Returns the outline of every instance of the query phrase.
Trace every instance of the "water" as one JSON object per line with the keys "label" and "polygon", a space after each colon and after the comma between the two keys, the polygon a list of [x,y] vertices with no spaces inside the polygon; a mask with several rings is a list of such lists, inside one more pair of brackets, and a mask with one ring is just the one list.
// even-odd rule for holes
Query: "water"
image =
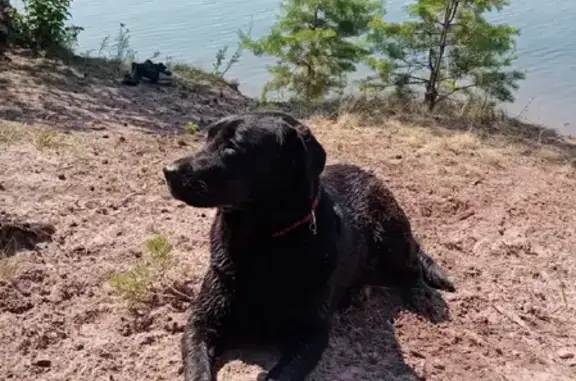
{"label": "water", "polygon": [[[111,1],[87,0],[75,0],[72,8],[73,22],[86,28],[79,40],[81,50],[99,49],[102,39],[108,34],[115,36],[121,22],[125,23],[131,31],[131,45],[137,52],[140,59],[150,56],[156,51],[161,51],[161,57],[170,56],[175,60],[187,62],[210,69],[217,50],[224,45],[229,45],[232,52],[237,42],[236,32],[239,28],[246,29],[252,21],[252,35],[257,37],[265,34],[275,21],[280,0],[253,0],[244,2],[232,0],[116,0],[114,8]],[[493,22],[509,23],[522,29],[518,42],[518,67],[528,71],[528,79],[522,82],[514,104],[507,107],[512,116],[520,115],[531,122],[549,125],[565,133],[576,134],[576,22],[576,2],[572,0],[512,0],[512,4],[500,13],[490,17]],[[255,57],[245,54],[240,62],[228,72],[227,78],[239,78],[243,93],[256,97],[268,78],[266,66],[274,61]],[[401,21],[404,6],[409,2],[401,0],[388,0],[387,5],[387,20]]]}

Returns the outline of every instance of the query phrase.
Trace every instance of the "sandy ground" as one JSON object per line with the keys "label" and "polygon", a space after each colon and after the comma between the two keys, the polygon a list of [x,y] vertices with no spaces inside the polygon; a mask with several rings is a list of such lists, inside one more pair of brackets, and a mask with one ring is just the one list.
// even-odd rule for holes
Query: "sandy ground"
{"label": "sandy ground", "polygon": [[[91,83],[72,90],[55,90],[47,85],[30,86],[40,80],[31,75],[28,86],[15,87],[13,81],[25,78],[24,60],[0,77],[11,95],[0,102],[0,176],[0,240],[6,247],[0,266],[0,380],[43,381],[181,380],[179,343],[188,304],[174,290],[187,289],[193,296],[207,264],[207,233],[213,211],[188,208],[170,198],[161,174],[161,165],[199,148],[201,136],[163,134],[167,126],[194,117],[192,100],[188,107],[171,87],[160,104],[153,86],[126,90],[110,83]],[[446,267],[459,289],[456,294],[420,295],[418,309],[406,311],[387,290],[376,290],[367,302],[338,316],[328,351],[310,379],[315,381],[500,380],[576,381],[576,175],[573,144],[529,146],[500,139],[483,140],[473,132],[450,131],[434,126],[419,127],[392,120],[373,126],[360,126],[357,120],[343,116],[336,123],[319,118],[308,121],[329,154],[329,162],[353,162],[369,168],[385,179],[407,212],[425,247]],[[109,281],[120,271],[132,268],[144,259],[146,241],[159,233],[167,236],[172,246],[173,263],[154,285],[152,301],[134,311],[112,288]],[[219,373],[219,380],[256,380],[262,368],[274,362],[274,353],[233,351]],[[13,221],[53,225],[52,238],[42,236],[34,243],[32,235],[8,229]],[[101,107],[94,97],[100,90],[131,102],[131,94],[139,100],[137,106],[115,107],[112,101]],[[46,97],[62,111],[43,121],[41,112],[48,109],[30,100]],[[172,107],[168,100],[176,98],[185,115],[157,110]],[[76,121],[87,121],[88,128],[74,128]],[[241,107],[243,100],[238,97],[229,102]],[[86,119],[70,111],[88,113]],[[222,106],[222,114],[235,106]],[[24,229],[40,231],[32,225]]]}

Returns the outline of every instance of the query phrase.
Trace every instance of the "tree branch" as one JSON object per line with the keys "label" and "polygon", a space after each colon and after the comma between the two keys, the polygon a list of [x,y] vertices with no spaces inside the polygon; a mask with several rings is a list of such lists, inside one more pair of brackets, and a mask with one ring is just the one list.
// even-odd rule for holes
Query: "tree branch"
{"label": "tree branch", "polygon": [[[454,7],[451,15],[450,16],[449,21],[448,19],[448,24],[452,24],[453,20],[454,21],[457,11],[460,1],[461,0],[456,0],[458,1],[455,1]],[[447,26],[449,25],[444,25]]]}
{"label": "tree branch", "polygon": [[408,78],[412,80],[417,81],[416,83],[420,83],[420,84],[428,82],[427,81],[427,79],[411,75],[407,75]]}
{"label": "tree branch", "polygon": [[440,95],[438,98],[438,102],[439,102],[449,97],[453,94],[459,91],[465,90],[471,88],[479,86],[475,83],[473,84],[457,87],[455,88],[451,91],[445,94]]}

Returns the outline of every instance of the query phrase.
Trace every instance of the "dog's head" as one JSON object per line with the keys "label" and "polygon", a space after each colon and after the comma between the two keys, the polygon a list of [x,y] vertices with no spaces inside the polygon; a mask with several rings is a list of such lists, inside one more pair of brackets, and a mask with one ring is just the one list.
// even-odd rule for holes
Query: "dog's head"
{"label": "dog's head", "polygon": [[[143,64],[140,64],[143,69],[150,73],[156,73],[163,74],[167,76],[171,76],[172,74],[171,70],[162,62],[154,63],[150,60],[146,59]],[[132,66],[136,65],[134,62]]]}
{"label": "dog's head", "polygon": [[184,157],[165,166],[163,170],[168,186],[173,197],[195,207],[217,207],[240,208],[253,202],[257,202],[287,194],[295,187],[317,183],[317,178],[325,167],[326,153],[309,128],[288,114],[271,111],[256,111],[245,114],[232,116],[221,119],[207,127],[207,139],[201,150],[194,155]]}
{"label": "dog's head", "polygon": [[161,62],[157,64],[156,67],[159,73],[161,73],[167,76],[171,76],[172,75],[172,71],[163,63]]}

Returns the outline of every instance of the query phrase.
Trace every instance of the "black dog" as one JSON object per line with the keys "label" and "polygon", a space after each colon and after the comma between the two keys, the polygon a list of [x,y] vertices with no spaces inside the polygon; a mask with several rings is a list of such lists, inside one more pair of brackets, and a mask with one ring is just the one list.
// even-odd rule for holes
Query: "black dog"
{"label": "black dog", "polygon": [[167,165],[163,171],[173,197],[195,207],[218,208],[211,230],[211,262],[183,336],[182,351],[186,381],[212,381],[214,377],[213,361],[232,337],[248,339],[263,337],[273,338],[284,345],[279,362],[268,372],[266,380],[301,381],[315,368],[328,344],[331,316],[366,285],[400,284],[405,290],[420,283],[451,292],[456,290],[439,266],[421,248],[412,233],[409,220],[384,184],[372,174],[352,165],[332,165],[325,168],[326,152],[307,127],[288,114],[271,111],[258,111],[224,118],[207,127],[207,140],[200,152]]}
{"label": "black dog", "polygon": [[142,78],[147,78],[150,83],[157,83],[160,77],[160,74],[164,74],[168,76],[172,76],[172,73],[167,67],[164,63],[153,63],[150,59],[143,62],[145,63],[140,63],[132,62],[131,67],[131,74],[125,74],[122,83],[126,85],[135,86],[139,84]]}

